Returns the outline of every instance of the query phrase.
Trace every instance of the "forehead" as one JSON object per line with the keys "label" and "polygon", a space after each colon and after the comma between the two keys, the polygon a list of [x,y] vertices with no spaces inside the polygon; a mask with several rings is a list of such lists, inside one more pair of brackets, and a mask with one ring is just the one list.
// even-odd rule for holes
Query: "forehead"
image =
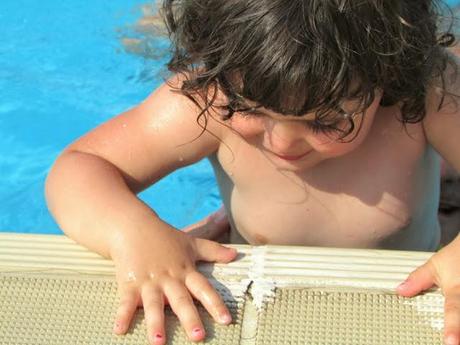
{"label": "forehead", "polygon": [[303,121],[301,120],[313,121],[315,118],[315,113],[310,113],[302,115],[288,115],[278,113],[264,107],[259,107],[258,106],[257,111],[262,113],[274,119],[279,120],[286,120]]}

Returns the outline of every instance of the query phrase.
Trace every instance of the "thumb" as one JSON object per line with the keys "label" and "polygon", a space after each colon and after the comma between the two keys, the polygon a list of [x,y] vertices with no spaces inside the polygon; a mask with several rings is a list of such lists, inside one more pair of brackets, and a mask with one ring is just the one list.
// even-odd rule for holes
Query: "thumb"
{"label": "thumb", "polygon": [[202,239],[196,239],[196,248],[197,260],[200,261],[227,263],[232,261],[237,257],[237,252],[235,248],[226,247],[216,242],[208,240]]}
{"label": "thumb", "polygon": [[429,261],[423,265],[419,267],[410,274],[407,279],[396,288],[397,293],[402,296],[406,297],[410,297],[414,296],[423,291],[432,287],[435,283],[435,277],[431,262]]}

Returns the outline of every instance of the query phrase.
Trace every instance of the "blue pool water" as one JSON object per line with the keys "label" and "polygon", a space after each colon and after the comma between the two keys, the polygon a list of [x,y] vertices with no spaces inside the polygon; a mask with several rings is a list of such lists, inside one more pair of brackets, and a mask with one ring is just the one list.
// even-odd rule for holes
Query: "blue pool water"
{"label": "blue pool water", "polygon": [[[44,179],[53,161],[61,150],[72,141],[100,123],[143,100],[163,80],[159,75],[165,60],[150,61],[125,53],[120,42],[122,35],[131,37],[136,34],[128,28],[141,16],[141,7],[147,1],[133,0],[88,1],[66,0],[1,0],[0,5],[0,32],[2,36],[0,50],[0,231],[43,233],[62,233],[47,211],[43,195]],[[205,160],[175,173],[140,195],[166,220],[177,227],[182,227],[201,218],[220,206],[220,200],[209,162]],[[165,40],[157,42],[160,50],[168,46]]]}
{"label": "blue pool water", "polygon": [[[95,126],[144,99],[162,80],[160,73],[166,59],[148,60],[124,53],[120,41],[120,37],[136,35],[129,27],[141,16],[141,6],[148,2],[139,0],[114,0],[88,1],[66,0],[1,0],[0,5],[0,187],[0,231],[44,233],[61,233],[47,211],[43,195],[44,179],[53,161],[61,150],[72,141]],[[199,219],[220,206],[220,199],[209,163],[205,160],[195,165],[174,173],[143,193],[141,197],[157,211],[161,217],[176,227],[182,227]],[[158,50],[162,50],[167,46],[167,42],[160,40],[156,42]],[[458,5],[460,0],[451,0],[449,5]]]}

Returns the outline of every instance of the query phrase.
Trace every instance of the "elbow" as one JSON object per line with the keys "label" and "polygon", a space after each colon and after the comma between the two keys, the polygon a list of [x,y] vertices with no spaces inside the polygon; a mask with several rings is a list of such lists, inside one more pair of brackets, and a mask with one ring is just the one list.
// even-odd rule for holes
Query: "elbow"
{"label": "elbow", "polygon": [[64,181],[62,181],[65,177],[66,164],[68,165],[67,159],[67,155],[70,155],[72,153],[64,152],[60,154],[51,167],[46,177],[44,187],[44,194],[46,203],[49,210],[53,216],[57,216],[54,213],[56,201],[59,197],[59,191],[62,190],[61,186]]}

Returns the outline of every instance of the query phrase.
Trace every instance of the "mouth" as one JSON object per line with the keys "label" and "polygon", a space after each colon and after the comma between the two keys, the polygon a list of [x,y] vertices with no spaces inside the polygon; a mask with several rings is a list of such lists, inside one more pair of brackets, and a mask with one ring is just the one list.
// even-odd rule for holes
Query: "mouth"
{"label": "mouth", "polygon": [[278,157],[284,160],[289,161],[295,161],[299,160],[303,158],[313,151],[314,150],[311,150],[299,155],[281,155],[274,153],[273,154]]}

